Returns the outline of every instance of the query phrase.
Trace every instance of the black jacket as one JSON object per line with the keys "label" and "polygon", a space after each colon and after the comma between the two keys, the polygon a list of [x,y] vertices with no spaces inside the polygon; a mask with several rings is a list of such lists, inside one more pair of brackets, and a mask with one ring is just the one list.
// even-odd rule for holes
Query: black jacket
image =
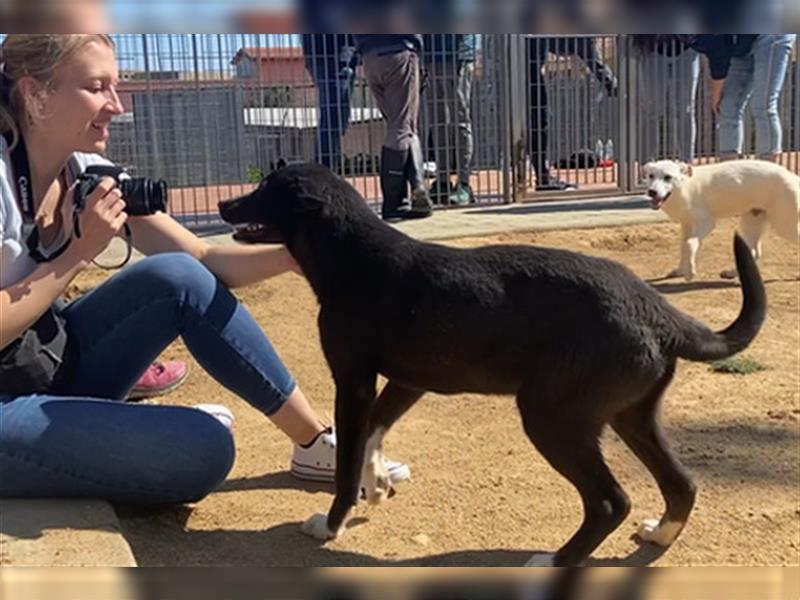
{"label": "black jacket", "polygon": [[731,58],[745,56],[751,52],[753,45],[759,34],[722,34],[716,35],[706,34],[704,35],[677,35],[679,39],[691,47],[707,56],[712,79],[724,79],[727,75],[730,65]]}

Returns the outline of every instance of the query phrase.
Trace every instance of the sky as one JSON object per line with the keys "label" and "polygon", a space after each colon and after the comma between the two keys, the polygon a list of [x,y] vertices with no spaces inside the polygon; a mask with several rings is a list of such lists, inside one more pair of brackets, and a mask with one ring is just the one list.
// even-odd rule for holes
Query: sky
{"label": "sky", "polygon": [[220,32],[232,30],[232,14],[244,9],[289,8],[292,4],[291,0],[107,0],[107,7],[116,31],[130,32],[143,31],[168,31]]}
{"label": "sky", "polygon": [[291,35],[251,34],[146,34],[114,34],[117,58],[121,70],[143,71],[147,62],[151,70],[193,72],[196,68],[204,72],[219,72],[232,73],[233,67],[229,63],[241,47],[271,47],[299,45],[299,37]]}

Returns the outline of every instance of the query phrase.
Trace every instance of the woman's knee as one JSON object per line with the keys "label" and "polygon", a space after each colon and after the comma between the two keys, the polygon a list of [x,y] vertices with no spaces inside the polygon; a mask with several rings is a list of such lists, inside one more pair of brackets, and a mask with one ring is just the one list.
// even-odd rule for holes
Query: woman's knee
{"label": "woman's knee", "polygon": [[192,420],[192,440],[196,440],[191,447],[181,449],[171,469],[173,481],[171,487],[176,495],[175,502],[193,502],[204,498],[221,484],[227,477],[234,463],[235,457],[234,439],[229,429],[214,417],[196,410]]}
{"label": "woman's knee", "polygon": [[131,283],[139,288],[151,288],[154,294],[178,299],[182,299],[192,295],[209,299],[214,296],[218,283],[216,277],[197,259],[187,253],[179,252],[174,252],[154,255],[146,258],[129,268],[124,275]]}

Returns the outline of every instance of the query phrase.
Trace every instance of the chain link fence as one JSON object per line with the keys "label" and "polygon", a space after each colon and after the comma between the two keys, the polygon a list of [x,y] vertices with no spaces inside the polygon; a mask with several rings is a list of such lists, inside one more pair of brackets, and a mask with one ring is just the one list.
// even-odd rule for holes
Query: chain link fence
{"label": "chain link fence", "polygon": [[[624,194],[638,190],[640,167],[649,159],[665,157],[702,163],[717,160],[716,120],[710,108],[706,60],[692,50],[646,52],[627,35],[561,36],[491,34],[428,34],[423,63],[427,74],[418,125],[427,160],[426,169],[432,187],[453,186],[461,180],[470,185],[477,205],[528,200]],[[380,203],[379,159],[385,126],[346,35],[310,36],[268,34],[131,34],[115,36],[121,76],[120,94],[127,110],[114,123],[108,155],[137,175],[165,178],[170,185],[171,212],[195,229],[218,225],[217,202],[249,190],[280,161],[322,160],[349,180],[372,204]],[[791,171],[800,172],[800,65],[794,48],[779,101],[784,151],[780,159]],[[744,114],[744,153],[754,152],[752,114]],[[332,46],[316,38],[339,38]]]}

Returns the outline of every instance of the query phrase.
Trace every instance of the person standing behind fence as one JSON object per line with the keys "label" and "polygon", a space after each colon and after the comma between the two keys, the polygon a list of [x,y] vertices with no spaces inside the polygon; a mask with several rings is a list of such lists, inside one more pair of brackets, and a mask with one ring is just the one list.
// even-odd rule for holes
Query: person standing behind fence
{"label": "person standing behind fence", "polygon": [[[470,183],[471,166],[473,153],[473,136],[471,114],[471,102],[476,40],[476,34],[427,34],[423,36],[424,42],[424,61],[428,76],[428,83],[425,95],[428,120],[437,168],[437,177],[430,190],[431,199],[438,204],[467,204],[474,201],[474,196]],[[455,187],[451,186],[450,175],[454,172],[458,174],[458,181]]]}
{"label": "person standing behind fence", "polygon": [[[361,54],[367,82],[386,121],[386,133],[381,153],[380,181],[383,198],[382,213],[383,220],[393,220],[429,217],[432,213],[430,199],[424,183],[422,146],[418,135],[418,121],[420,86],[420,55],[423,47],[422,36],[415,34],[354,35],[358,50]],[[410,200],[407,196],[409,183],[411,188]]]}
{"label": "person standing behind fence", "polygon": [[547,157],[549,130],[548,97],[543,70],[548,53],[563,56],[575,56],[580,58],[603,86],[609,96],[615,96],[617,92],[617,80],[610,68],[604,63],[597,51],[595,39],[587,37],[564,37],[530,36],[526,38],[529,69],[530,103],[528,140],[531,164],[536,180],[536,191],[560,191],[577,188],[577,186],[557,179],[551,175],[549,161]]}
{"label": "person standing behind fence", "polygon": [[355,42],[350,34],[302,34],[301,39],[306,68],[314,80],[318,91],[319,117],[315,149],[315,160],[335,171],[341,171],[341,139],[349,125],[356,59]]}
{"label": "person standing behind fence", "polygon": [[718,115],[719,137],[718,151],[722,159],[732,159],[742,156],[744,138],[743,127],[744,111],[749,102],[755,125],[755,155],[760,158],[777,163],[782,149],[782,128],[778,109],[779,99],[796,34],[725,34],[721,35],[679,35],[682,40],[698,51],[707,55],[711,79],[711,102],[714,113]]}
{"label": "person standing behind fence", "polygon": [[[700,69],[700,55],[674,35],[637,34],[632,36],[633,47],[639,52],[642,89],[641,104],[643,127],[642,163],[664,157],[674,157],[691,165],[695,156],[696,130],[696,98]],[[662,127],[661,118],[667,119]]]}

